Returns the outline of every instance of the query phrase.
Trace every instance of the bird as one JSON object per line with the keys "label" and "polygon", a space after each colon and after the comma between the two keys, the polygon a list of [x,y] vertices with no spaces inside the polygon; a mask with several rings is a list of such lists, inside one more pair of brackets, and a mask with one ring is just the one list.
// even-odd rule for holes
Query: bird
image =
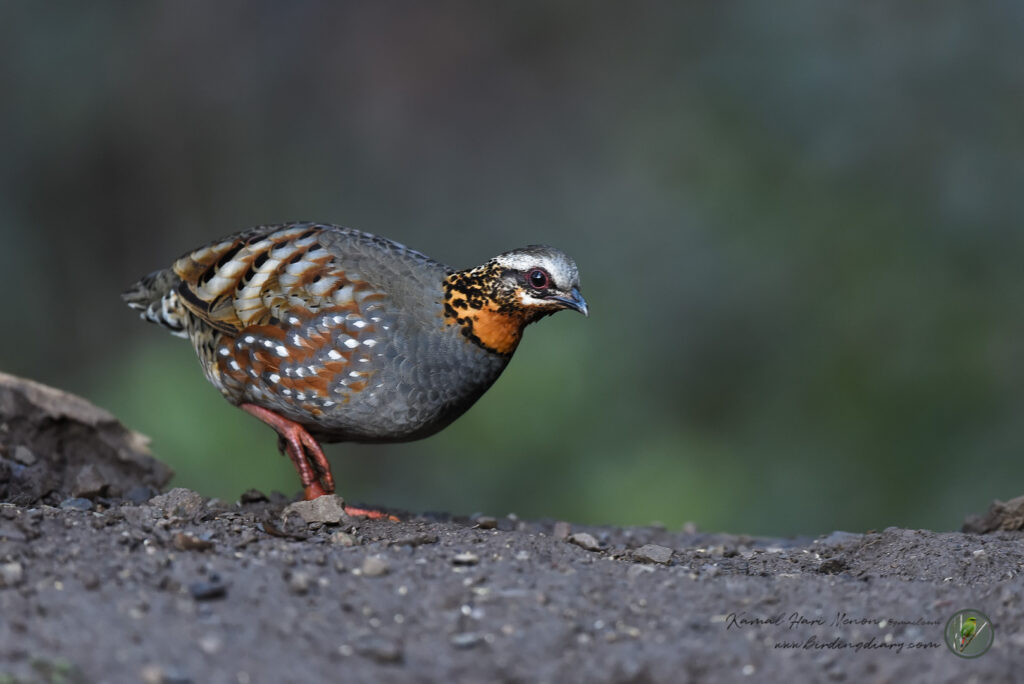
{"label": "bird", "polygon": [[[499,254],[478,266],[459,271],[392,240],[355,229],[321,223],[297,222],[255,227],[215,241],[184,254],[169,267],[148,274],[121,294],[124,302],[146,319],[191,342],[207,380],[231,403],[275,429],[279,448],[295,465],[307,501],[335,491],[334,477],[320,442],[406,442],[430,436],[453,422],[475,403],[503,372],[520,342],[526,325],[564,309],[590,315],[573,258],[547,245],[531,245]],[[346,506],[350,513],[379,517],[379,512]]]}
{"label": "bird", "polygon": [[960,641],[960,650],[963,651],[971,637],[975,634],[977,626],[977,618],[972,616],[967,618],[967,621],[962,625],[960,633],[961,638]]}

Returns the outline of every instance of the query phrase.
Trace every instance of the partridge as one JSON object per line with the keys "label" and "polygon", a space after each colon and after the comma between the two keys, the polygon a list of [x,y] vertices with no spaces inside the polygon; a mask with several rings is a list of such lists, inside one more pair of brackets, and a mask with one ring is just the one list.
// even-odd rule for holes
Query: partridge
{"label": "partridge", "polygon": [[121,296],[144,319],[154,322],[191,341],[208,381],[229,401],[272,427],[279,434],[279,447],[295,463],[307,500],[334,491],[334,479],[319,442],[401,442],[424,438],[444,428],[473,405],[505,369],[528,324],[564,308],[588,315],[574,260],[555,248],[536,244],[504,253],[475,268],[457,271],[389,239],[334,225],[296,223],[259,227],[224,238],[183,255],[171,267],[145,276]]}

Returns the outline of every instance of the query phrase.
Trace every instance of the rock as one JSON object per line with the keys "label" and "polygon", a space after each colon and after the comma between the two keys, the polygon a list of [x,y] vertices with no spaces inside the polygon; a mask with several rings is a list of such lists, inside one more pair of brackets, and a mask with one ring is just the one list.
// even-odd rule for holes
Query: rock
{"label": "rock", "polygon": [[1024,496],[1019,496],[1006,502],[994,500],[985,514],[981,516],[973,515],[967,518],[961,530],[966,533],[984,534],[997,531],[1011,531],[1024,530]]}
{"label": "rock", "polygon": [[825,560],[818,565],[817,572],[824,574],[838,574],[845,571],[848,567],[848,565],[846,561],[840,558],[833,558]]}
{"label": "rock", "polygon": [[81,582],[84,589],[91,591],[98,589],[101,585],[100,577],[90,570],[83,570],[79,575],[80,582]]}
{"label": "rock", "polygon": [[124,499],[136,505],[144,504],[159,493],[152,487],[145,485],[139,485],[129,488],[123,495]]}
{"label": "rock", "polygon": [[161,512],[164,517],[171,518],[191,519],[201,513],[205,512],[205,507],[203,497],[196,492],[183,488],[174,488],[165,494],[156,496],[149,500],[148,504]]}
{"label": "rock", "polygon": [[142,667],[139,674],[141,681],[145,684],[161,684],[163,680],[163,670],[157,665],[147,665]]}
{"label": "rock", "polygon": [[201,651],[209,655],[215,655],[221,651],[223,647],[223,639],[215,634],[208,634],[198,639],[198,645]]}
{"label": "rock", "polygon": [[368,577],[374,577],[386,575],[390,570],[390,565],[384,557],[377,555],[366,556],[361,567],[361,574]]}
{"label": "rock", "polygon": [[318,497],[309,501],[298,501],[287,506],[282,512],[282,517],[286,517],[290,514],[294,513],[301,517],[306,524],[318,523],[329,524],[338,524],[343,521],[347,521],[349,517],[345,512],[343,499],[339,496],[332,494]]}
{"label": "rock", "polygon": [[300,595],[307,594],[312,583],[312,579],[308,572],[301,571],[292,572],[288,580],[288,585],[291,592]]}
{"label": "rock", "polygon": [[[283,512],[280,518],[276,521],[269,519],[269,511],[267,512],[268,519],[263,520],[262,525],[264,531],[274,536],[299,540],[304,540],[309,538],[310,534],[310,524],[307,524],[300,514],[295,510]],[[317,525],[322,525],[322,523],[314,523]]]}
{"label": "rock", "polygon": [[213,548],[215,544],[211,541],[206,539],[202,539],[190,533],[184,532],[179,532],[174,535],[172,542],[175,548],[181,551],[205,551]]}
{"label": "rock", "polygon": [[37,458],[33,452],[27,447],[23,445],[18,445],[13,448],[12,458],[23,465],[30,466],[36,463]]}
{"label": "rock", "polygon": [[162,512],[158,509],[147,505],[132,506],[121,506],[117,511],[129,525],[143,529],[151,529],[154,522],[162,516]]}
{"label": "rock", "polygon": [[63,500],[59,507],[64,510],[88,511],[92,509],[93,505],[89,499],[78,497],[74,497]]}
{"label": "rock", "polygon": [[571,526],[568,522],[562,521],[557,521],[553,527],[553,538],[560,540],[564,540],[568,538],[571,532]]}
{"label": "rock", "polygon": [[588,533],[584,532],[569,535],[566,540],[570,543],[574,544],[588,551],[598,551],[602,548],[595,537]]}
{"label": "rock", "polygon": [[18,562],[10,562],[8,563],[0,564],[0,587],[13,587],[19,585],[23,579],[24,575],[23,566]]}
{"label": "rock", "polygon": [[80,469],[76,475],[72,487],[72,496],[79,497],[94,498],[105,494],[107,489],[107,479],[102,477],[94,464],[87,464]]}
{"label": "rock", "polygon": [[463,552],[461,553],[457,553],[452,559],[453,565],[468,566],[476,565],[479,561],[479,556],[471,552]]}
{"label": "rock", "polygon": [[451,644],[457,648],[464,649],[471,648],[483,642],[484,636],[476,632],[461,632],[453,635],[450,640]]}
{"label": "rock", "polygon": [[205,601],[225,598],[227,594],[227,585],[217,576],[211,576],[210,580],[205,580],[194,582],[188,585],[189,592],[194,599],[198,601]]}
{"label": "rock", "polygon": [[239,498],[239,503],[245,504],[269,502],[269,498],[262,492],[254,488],[245,491]]}
{"label": "rock", "polygon": [[646,544],[633,552],[634,559],[644,562],[667,564],[671,561],[673,553],[672,549],[667,547],[653,544]]}
{"label": "rock", "polygon": [[476,526],[481,529],[495,529],[498,524],[497,519],[491,516],[478,516],[475,520],[476,522]]}
{"label": "rock", "polygon": [[143,667],[140,671],[140,680],[145,684],[189,684],[193,681],[191,677],[178,668],[165,668],[158,665],[151,664]]}
{"label": "rock", "polygon": [[350,547],[357,544],[357,539],[351,534],[340,530],[333,533],[330,537],[331,543],[337,545],[345,547]]}
{"label": "rock", "polygon": [[407,546],[416,547],[421,545],[437,543],[438,539],[438,535],[431,533],[427,533],[420,532],[411,535],[400,537],[390,542],[391,546]]}
{"label": "rock", "polygon": [[173,471],[153,458],[148,448],[148,438],[125,428],[114,416],[81,398],[30,380],[0,373],[0,447],[0,471],[10,471],[0,473],[0,499],[21,505],[54,504],[69,497],[119,496],[134,486],[147,485],[160,489],[170,478]]}
{"label": "rock", "polygon": [[370,659],[382,664],[400,664],[404,658],[403,650],[401,644],[393,640],[389,639],[382,640],[378,637],[362,639],[356,646],[354,650],[362,656]]}

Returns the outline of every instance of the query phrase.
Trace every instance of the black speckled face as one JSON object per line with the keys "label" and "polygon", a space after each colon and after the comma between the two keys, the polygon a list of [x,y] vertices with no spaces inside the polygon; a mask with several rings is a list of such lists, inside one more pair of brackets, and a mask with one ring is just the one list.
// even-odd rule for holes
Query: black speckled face
{"label": "black speckled face", "polygon": [[493,352],[508,355],[514,351],[521,337],[523,328],[533,321],[562,309],[569,308],[588,314],[587,305],[579,291],[578,271],[575,262],[559,250],[545,246],[531,246],[499,255],[482,266],[451,274],[445,283],[445,318],[448,323],[461,326],[463,335],[473,342]]}

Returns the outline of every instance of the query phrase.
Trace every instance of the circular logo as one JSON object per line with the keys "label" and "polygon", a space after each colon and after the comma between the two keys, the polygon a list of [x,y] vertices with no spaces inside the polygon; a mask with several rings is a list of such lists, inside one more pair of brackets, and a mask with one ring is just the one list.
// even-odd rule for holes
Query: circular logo
{"label": "circular logo", "polygon": [[979,611],[967,609],[956,612],[947,622],[944,633],[945,643],[954,654],[963,658],[976,658],[986,653],[993,643],[994,637],[994,630],[991,622],[988,617]]}

